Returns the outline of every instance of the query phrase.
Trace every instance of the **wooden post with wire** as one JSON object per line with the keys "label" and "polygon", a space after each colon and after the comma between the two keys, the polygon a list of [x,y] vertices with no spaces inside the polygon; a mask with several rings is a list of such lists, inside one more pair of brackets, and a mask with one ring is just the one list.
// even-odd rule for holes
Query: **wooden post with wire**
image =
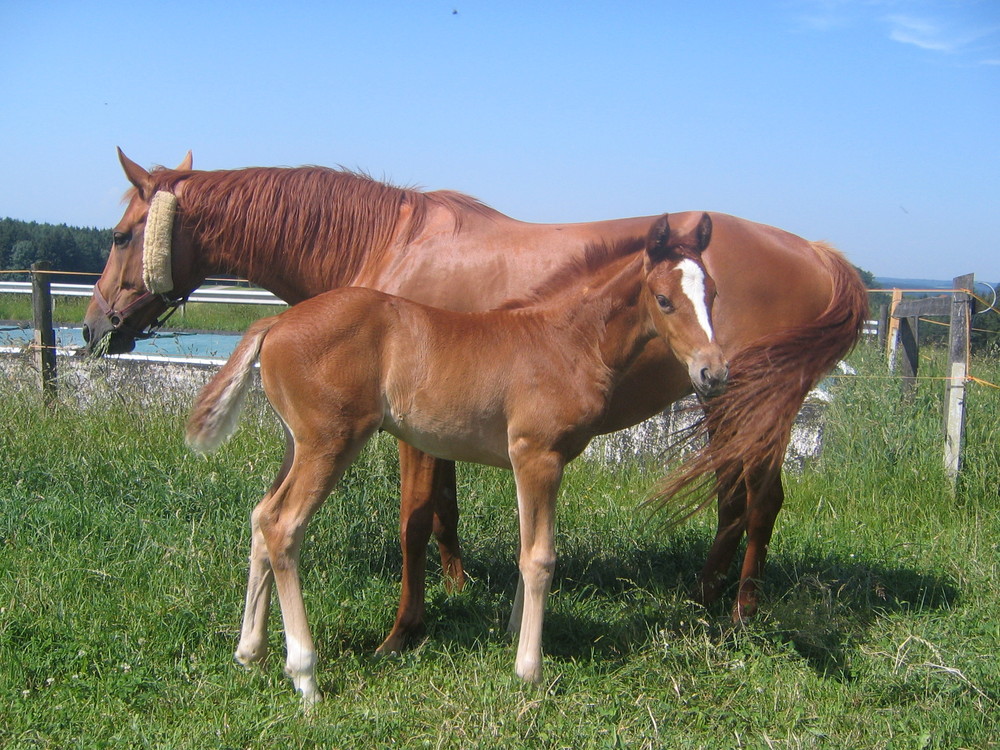
{"label": "wooden post with wire", "polygon": [[894,368],[895,354],[898,341],[898,330],[899,324],[898,319],[895,314],[896,308],[902,300],[902,290],[893,288],[891,300],[889,307],[890,315],[888,329],[886,335],[886,354],[888,362],[888,367],[890,374]]}
{"label": "wooden post with wire", "polygon": [[902,369],[904,398],[912,398],[916,380],[919,357],[916,329],[918,317],[950,317],[945,399],[944,428],[945,441],[944,462],[946,473],[954,489],[961,469],[965,426],[965,397],[969,368],[969,350],[974,279],[974,273],[954,278],[950,298],[946,295],[910,300],[899,300],[893,303],[891,317],[897,326],[897,339],[903,350]]}
{"label": "wooden post with wire", "polygon": [[34,336],[34,346],[44,400],[47,405],[54,400],[56,393],[56,364],[55,335],[52,323],[52,302],[50,281],[48,271],[52,268],[48,262],[40,261],[31,265]]}
{"label": "wooden post with wire", "polygon": [[944,419],[945,441],[944,458],[946,472],[954,487],[962,467],[962,455],[965,427],[965,403],[966,385],[969,369],[969,354],[970,334],[974,280],[973,273],[954,278],[953,283],[954,292],[952,298],[948,350],[948,378],[946,382],[945,415]]}

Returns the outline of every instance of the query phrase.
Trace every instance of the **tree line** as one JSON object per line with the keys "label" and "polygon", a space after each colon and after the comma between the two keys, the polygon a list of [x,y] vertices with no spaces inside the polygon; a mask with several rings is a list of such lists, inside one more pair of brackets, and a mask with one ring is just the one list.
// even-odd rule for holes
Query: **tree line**
{"label": "tree line", "polygon": [[[65,224],[55,225],[4,218],[0,220],[0,269],[7,271],[26,271],[37,261],[46,261],[51,264],[52,269],[62,271],[100,273],[104,267],[111,244],[111,229],[105,229],[72,227]],[[26,280],[28,275],[4,273],[2,278],[9,280]],[[68,275],[56,280],[71,282],[81,280]]]}

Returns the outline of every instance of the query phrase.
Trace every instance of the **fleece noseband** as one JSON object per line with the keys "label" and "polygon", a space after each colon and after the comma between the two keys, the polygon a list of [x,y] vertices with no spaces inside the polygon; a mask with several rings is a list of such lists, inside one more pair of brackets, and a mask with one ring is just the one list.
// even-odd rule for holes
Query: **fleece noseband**
{"label": "fleece noseband", "polygon": [[[154,194],[148,210],[143,244],[142,273],[144,285],[148,290],[121,310],[116,310],[106,299],[96,284],[94,288],[94,297],[102,311],[111,323],[114,330],[123,329],[136,338],[148,338],[159,328],[185,299],[169,294],[174,288],[171,266],[171,239],[177,204],[176,195],[166,191],[159,191]],[[126,323],[128,315],[154,297],[160,297],[167,306],[167,311],[164,316],[150,324],[148,332],[138,330]]]}
{"label": "fleece noseband", "polygon": [[162,190],[155,193],[149,207],[144,235],[143,256],[143,281],[147,289],[154,294],[165,294],[173,289],[171,265],[171,247],[172,233],[178,198],[172,193]]}

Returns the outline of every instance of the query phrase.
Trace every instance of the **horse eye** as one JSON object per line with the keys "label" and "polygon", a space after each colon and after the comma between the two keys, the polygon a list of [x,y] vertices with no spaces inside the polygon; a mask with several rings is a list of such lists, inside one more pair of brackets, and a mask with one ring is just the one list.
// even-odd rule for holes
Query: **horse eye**
{"label": "horse eye", "polygon": [[665,312],[671,312],[675,309],[669,298],[663,295],[656,295],[656,301],[660,308]]}
{"label": "horse eye", "polygon": [[127,245],[130,241],[131,237],[131,234],[126,232],[113,232],[113,242],[115,246],[120,247]]}

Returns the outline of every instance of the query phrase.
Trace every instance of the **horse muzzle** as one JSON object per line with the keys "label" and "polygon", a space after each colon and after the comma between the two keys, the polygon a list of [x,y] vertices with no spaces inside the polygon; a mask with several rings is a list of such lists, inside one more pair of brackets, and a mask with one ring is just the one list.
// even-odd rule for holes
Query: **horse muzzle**
{"label": "horse muzzle", "polygon": [[103,317],[91,323],[83,323],[82,332],[85,343],[82,352],[90,356],[99,357],[108,354],[117,354],[128,353],[134,349],[136,340],[135,336],[119,327],[116,328],[108,318]]}
{"label": "horse muzzle", "polygon": [[[137,339],[144,339],[153,336],[156,332],[183,301],[183,298],[174,299],[162,294],[156,294],[145,291],[120,310],[112,306],[104,296],[97,285],[94,286],[93,299],[100,311],[100,315],[84,322],[83,335],[85,342],[84,352],[92,356],[127,353],[133,350]],[[151,322],[147,324],[136,325],[133,321],[135,317],[151,308],[147,315]],[[158,318],[157,314],[161,312],[156,306],[166,310],[166,314]]]}

